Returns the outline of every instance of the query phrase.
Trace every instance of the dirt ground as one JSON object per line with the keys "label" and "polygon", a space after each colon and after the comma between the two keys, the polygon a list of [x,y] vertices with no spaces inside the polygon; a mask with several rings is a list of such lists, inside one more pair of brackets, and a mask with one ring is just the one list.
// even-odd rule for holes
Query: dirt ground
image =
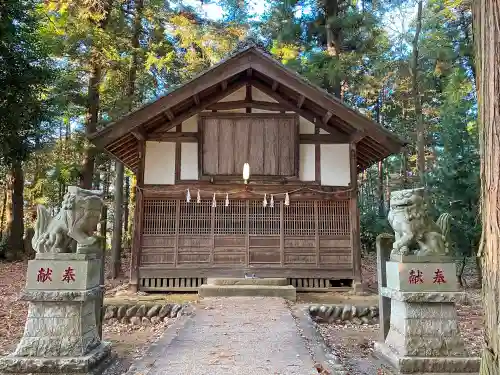
{"label": "dirt ground", "polygon": [[[378,326],[330,325],[320,325],[320,331],[327,343],[350,371],[349,375],[375,375],[377,363],[371,356],[374,341],[378,332]],[[26,304],[17,300],[18,294],[24,286],[27,262],[0,262],[0,318],[4,324],[0,324],[0,355],[10,353],[22,335],[26,316]],[[142,356],[150,343],[156,341],[166,325],[171,325],[171,321],[146,327],[133,327],[116,323],[104,326],[104,338],[112,342],[115,353],[122,359],[109,374],[119,374],[125,371],[133,360]],[[363,279],[373,293],[365,296],[355,296],[349,293],[302,293],[298,295],[298,303],[333,304],[377,305],[376,264],[374,256],[363,257]],[[479,354],[483,338],[481,297],[479,288],[470,288],[466,290],[468,298],[459,307],[459,322],[461,333],[471,354],[475,355]],[[127,282],[126,276],[112,281],[107,273],[106,283],[107,297],[111,301],[131,299],[151,302],[159,299],[179,303],[197,301],[197,294],[175,294],[123,296],[113,297],[116,291]],[[473,260],[466,266],[465,277],[468,286],[477,286],[477,277]],[[123,259],[122,274],[128,275],[128,259]]]}
{"label": "dirt ground", "polygon": [[[375,375],[381,362],[373,357],[373,344],[378,339],[379,325],[374,326],[346,324],[319,324],[319,330],[325,341],[332,351],[341,361],[351,375]],[[473,258],[467,265],[464,276],[467,285],[473,286],[465,290],[467,296],[462,303],[458,305],[459,329],[469,355],[478,357],[483,344],[483,312],[481,300],[481,293],[478,287],[476,270]],[[319,297],[318,303],[339,303],[338,300],[350,304],[361,304],[361,300],[374,305],[378,305],[378,296],[374,293],[369,296],[354,297],[343,300],[341,295]],[[367,281],[373,291],[377,291],[376,276],[376,261],[374,256],[370,256],[363,259],[363,280]],[[329,302],[330,297],[335,302]]]}

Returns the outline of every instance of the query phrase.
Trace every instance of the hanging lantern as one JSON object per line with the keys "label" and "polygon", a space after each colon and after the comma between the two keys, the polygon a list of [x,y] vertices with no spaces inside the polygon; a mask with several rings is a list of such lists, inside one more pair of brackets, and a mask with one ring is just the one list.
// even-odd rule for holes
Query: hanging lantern
{"label": "hanging lantern", "polygon": [[191,199],[190,190],[188,189],[187,188],[186,201],[187,202],[189,203]]}
{"label": "hanging lantern", "polygon": [[274,197],[271,193],[270,207],[273,208],[274,206]]}
{"label": "hanging lantern", "polygon": [[226,193],[225,205],[226,207],[229,206],[229,200],[228,193]]}
{"label": "hanging lantern", "polygon": [[212,207],[215,208],[216,206],[216,197],[215,193],[213,194]]}
{"label": "hanging lantern", "polygon": [[267,205],[267,194],[265,194],[264,197],[263,203],[263,207],[266,207]]}
{"label": "hanging lantern", "polygon": [[197,203],[201,203],[200,190],[198,190],[197,193]]}
{"label": "hanging lantern", "polygon": [[290,204],[289,194],[287,193],[286,192],[285,199],[285,206],[289,206]]}
{"label": "hanging lantern", "polygon": [[245,184],[247,184],[250,177],[250,167],[248,163],[245,163],[243,167],[243,179]]}

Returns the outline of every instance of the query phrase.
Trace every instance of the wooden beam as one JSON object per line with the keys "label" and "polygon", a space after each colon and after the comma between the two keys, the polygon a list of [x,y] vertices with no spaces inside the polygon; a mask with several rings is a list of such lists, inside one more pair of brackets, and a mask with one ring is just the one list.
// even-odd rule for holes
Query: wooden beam
{"label": "wooden beam", "polygon": [[147,139],[157,141],[170,141],[191,142],[198,142],[199,137],[199,133],[195,132],[166,132],[164,133],[159,133],[153,134]]}
{"label": "wooden beam", "polygon": [[252,77],[253,72],[251,68],[249,68],[246,70],[246,74],[248,78]]}
{"label": "wooden beam", "polygon": [[133,239],[131,253],[131,262],[129,284],[133,291],[137,292],[139,285],[139,271],[141,247],[142,240],[144,205],[144,198],[143,194],[145,161],[145,141],[139,141],[139,163],[136,174],[137,178],[136,185],[134,224]]}
{"label": "wooden beam", "polygon": [[363,130],[386,147],[392,152],[399,152],[403,143],[397,136],[358,112],[345,105],[339,100],[315,86],[305,83],[298,73],[283,67],[271,57],[264,54],[260,54],[252,58],[251,66],[258,71],[269,78],[275,80],[294,91],[306,97],[321,107],[327,109],[333,109],[335,115],[342,119],[348,124],[358,130]]}
{"label": "wooden beam", "polygon": [[146,135],[144,129],[141,127],[138,128],[133,130],[131,133],[138,141],[143,141],[146,139]]}
{"label": "wooden beam", "polygon": [[227,84],[228,86],[227,80],[223,80],[221,83],[222,92],[223,90],[224,92],[227,88]]}
{"label": "wooden beam", "polygon": [[353,265],[353,282],[357,283],[361,283],[361,254],[360,231],[360,216],[358,204],[357,166],[357,152],[355,143],[350,143],[350,174],[351,180],[350,185],[352,189],[351,196],[349,202],[349,206],[351,233],[351,242]]}
{"label": "wooden beam", "polygon": [[278,82],[274,80],[272,86],[272,91],[276,91],[279,85],[279,84]]}
{"label": "wooden beam", "polygon": [[329,119],[331,118],[333,114],[329,111],[323,116],[322,121],[324,124],[328,124]]}
{"label": "wooden beam", "polygon": [[301,144],[344,144],[349,143],[349,139],[348,135],[342,136],[327,134],[300,134],[299,138]]}
{"label": "wooden beam", "polygon": [[251,108],[267,110],[274,111],[281,111],[285,109],[283,106],[278,103],[267,102],[261,101],[252,101],[241,100],[237,101],[221,102],[211,105],[206,109],[213,110],[228,110],[246,108]]}
{"label": "wooden beam", "polygon": [[356,144],[360,142],[365,136],[366,138],[366,133],[363,131],[359,131],[355,133],[351,136],[351,142],[352,142]]}
{"label": "wooden beam", "polygon": [[[247,102],[251,102],[252,100],[252,87],[248,82],[246,86],[246,90],[245,101]],[[252,111],[252,107],[246,107],[245,113],[251,113]],[[249,78],[251,76],[250,74]],[[247,72],[248,74],[248,69]],[[251,70],[250,68],[249,70]]]}
{"label": "wooden beam", "polygon": [[227,86],[226,90],[217,93],[209,96],[208,98],[201,100],[199,105],[191,107],[189,110],[180,114],[172,121],[166,124],[162,124],[158,127],[150,130],[153,130],[149,133],[152,134],[163,133],[171,129],[180,124],[184,121],[204,110],[208,107],[216,103],[226,96],[237,90],[243,86],[249,81],[246,80],[243,80],[232,83]]}
{"label": "wooden beam", "polygon": [[191,81],[160,99],[133,112],[121,119],[109,125],[104,129],[89,136],[91,140],[98,148],[102,148],[117,139],[128,133],[133,129],[141,125],[150,123],[156,120],[166,108],[171,108],[184,101],[190,99],[193,95],[201,92],[215,85],[219,85],[221,81],[227,80],[242,72],[245,72],[250,66],[249,54],[250,50],[235,57],[226,63],[218,65],[196,79]]}
{"label": "wooden beam", "polygon": [[[316,125],[317,120],[321,116],[309,110],[302,108],[297,108],[296,104],[288,99],[285,98],[277,92],[273,92],[269,87],[262,83],[256,80],[252,81],[252,85],[270,96],[284,106],[288,110],[293,111]],[[323,129],[333,135],[342,136],[346,134],[339,131],[335,128],[329,125],[319,122],[318,121],[317,125]]]}
{"label": "wooden beam", "polygon": [[197,94],[193,95],[193,98],[195,105],[199,105],[200,101],[199,96],[200,95]]}
{"label": "wooden beam", "polygon": [[305,96],[304,95],[300,95],[299,99],[297,103],[297,108],[299,108],[300,109],[304,103],[305,99]]}
{"label": "wooden beam", "polygon": [[173,121],[175,117],[171,110],[170,109],[166,109],[165,111],[165,115],[166,114],[168,119],[171,121]]}

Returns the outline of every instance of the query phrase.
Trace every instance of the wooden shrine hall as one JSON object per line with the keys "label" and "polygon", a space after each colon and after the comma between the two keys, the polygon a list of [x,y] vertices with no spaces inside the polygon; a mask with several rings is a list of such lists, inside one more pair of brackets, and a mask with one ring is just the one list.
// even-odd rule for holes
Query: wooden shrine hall
{"label": "wooden shrine hall", "polygon": [[249,45],[165,96],[133,112],[91,136],[91,140],[98,148],[103,149],[134,172],[137,178],[136,201],[130,282],[131,288],[146,291],[196,290],[209,277],[243,277],[246,272],[261,277],[285,277],[299,290],[328,290],[334,287],[350,287],[361,280],[361,261],[358,205],[357,200],[357,173],[401,149],[405,143],[395,135],[319,88],[311,84],[254,45]]}

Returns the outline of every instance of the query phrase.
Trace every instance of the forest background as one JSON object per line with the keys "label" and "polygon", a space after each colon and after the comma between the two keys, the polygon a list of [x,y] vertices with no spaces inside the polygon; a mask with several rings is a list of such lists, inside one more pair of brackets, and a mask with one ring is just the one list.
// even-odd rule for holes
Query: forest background
{"label": "forest background", "polygon": [[434,217],[443,212],[452,214],[453,253],[462,260],[476,253],[481,235],[481,222],[479,214],[480,173],[471,6],[469,0],[253,0],[189,0],[6,0],[0,3],[0,146],[0,258],[17,259],[31,255],[30,238],[37,204],[44,204],[55,215],[69,184],[102,190],[109,209],[104,208],[100,229],[113,253],[114,274],[120,271],[120,259],[129,249],[132,225],[135,180],[131,172],[102,153],[96,153],[84,136],[100,129],[127,113],[166,94],[231,53],[247,38],[254,40],[284,64],[410,142],[401,154],[390,157],[359,175],[362,247],[365,252],[374,251],[375,236],[388,230],[387,216],[390,192],[398,189],[424,185],[428,188]]}

